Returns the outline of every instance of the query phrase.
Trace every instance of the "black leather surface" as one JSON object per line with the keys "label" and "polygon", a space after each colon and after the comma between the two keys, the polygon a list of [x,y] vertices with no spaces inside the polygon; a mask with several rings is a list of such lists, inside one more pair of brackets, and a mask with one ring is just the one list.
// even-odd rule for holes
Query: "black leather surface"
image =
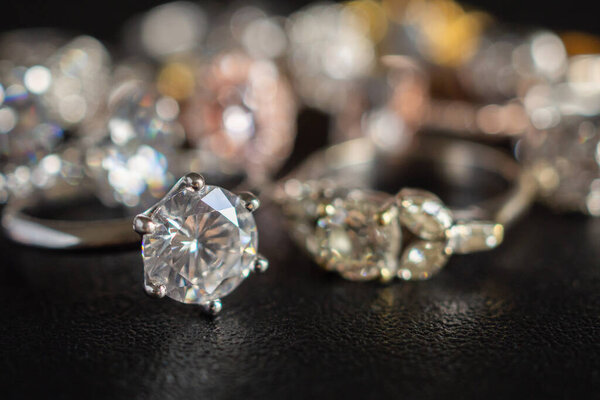
{"label": "black leather surface", "polygon": [[136,250],[74,254],[33,250],[1,241],[0,296],[0,377],[2,398],[72,398],[143,399],[310,398],[594,398],[600,389],[600,247],[600,221],[570,216],[557,216],[540,207],[509,232],[505,245],[491,252],[453,257],[443,272],[431,281],[388,285],[351,283],[319,270],[289,242],[273,209],[260,210],[261,250],[271,259],[271,269],[264,275],[251,277],[224,301],[224,310],[214,321],[200,314],[199,309],[166,299],[156,300],[146,297],[141,287],[141,258]]}
{"label": "black leather surface", "polygon": [[[600,397],[600,221],[572,215],[557,215],[539,205],[507,233],[505,244],[491,252],[453,257],[445,269],[431,281],[386,285],[348,282],[320,270],[288,240],[276,209],[265,207],[259,211],[260,249],[272,262],[267,274],[251,277],[225,299],[223,312],[214,320],[203,316],[197,308],[170,301],[149,299],[142,290],[142,264],[138,249],[70,253],[43,251],[19,246],[0,238],[0,399],[58,398],[69,399],[414,399],[486,399],[533,398],[587,399]],[[148,7],[138,2],[95,4],[85,13],[71,11],[68,1],[57,4],[11,2],[5,16],[7,27],[33,25],[61,25],[113,38],[117,22],[132,10]],[[597,20],[584,11],[563,22],[558,3],[493,2],[491,8],[525,22],[544,22],[544,14],[533,8],[548,5],[555,26],[579,26],[574,18],[589,15],[583,26]],[[326,125],[319,119],[302,117],[300,126],[303,137],[296,159],[322,139]]]}

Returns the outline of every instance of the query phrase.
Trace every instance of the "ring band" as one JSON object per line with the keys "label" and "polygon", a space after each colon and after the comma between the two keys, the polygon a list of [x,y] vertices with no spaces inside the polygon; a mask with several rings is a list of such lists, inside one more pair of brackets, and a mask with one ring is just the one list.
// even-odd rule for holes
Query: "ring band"
{"label": "ring band", "polygon": [[27,210],[36,209],[53,202],[68,202],[83,198],[83,188],[64,185],[60,185],[44,192],[44,197],[33,196],[21,199],[14,199],[3,208],[2,223],[5,234],[14,241],[26,245],[54,249],[71,249],[104,247],[130,244],[138,242],[140,238],[131,229],[131,217],[103,220],[82,221],[72,220],[54,220],[33,216],[27,213]]}
{"label": "ring band", "polygon": [[[2,209],[2,226],[6,235],[15,242],[31,246],[53,249],[84,249],[139,244],[139,236],[131,231],[131,221],[135,214],[133,209],[126,209],[127,214],[132,214],[123,217],[91,220],[66,220],[52,219],[36,216],[35,212],[51,205],[58,203],[62,206],[76,204],[82,200],[96,197],[102,194],[93,182],[85,181],[79,185],[73,186],[62,181],[54,186],[26,198],[14,198]],[[203,157],[196,157],[199,153],[195,150],[180,152],[179,157],[185,160],[189,168],[202,167],[204,174],[212,180],[229,186],[234,185],[239,191],[250,186],[249,177],[242,171],[223,162],[219,163],[206,163]]]}

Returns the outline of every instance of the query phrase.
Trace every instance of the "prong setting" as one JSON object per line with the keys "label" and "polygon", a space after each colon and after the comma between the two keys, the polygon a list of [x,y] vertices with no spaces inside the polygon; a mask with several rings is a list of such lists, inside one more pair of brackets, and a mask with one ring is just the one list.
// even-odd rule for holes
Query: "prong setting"
{"label": "prong setting", "polygon": [[260,201],[257,196],[250,192],[243,192],[239,194],[239,196],[245,207],[248,211],[253,212],[257,210],[260,206]]}
{"label": "prong setting", "polygon": [[379,212],[376,216],[377,220],[377,223],[381,226],[387,226],[391,224],[394,219],[398,218],[398,214],[397,209],[396,207],[389,207],[389,206]]}
{"label": "prong setting", "polygon": [[166,294],[166,286],[162,284],[158,284],[149,282],[150,283],[145,283],[145,290],[148,295],[155,298],[163,298]]}
{"label": "prong setting", "polygon": [[[258,200],[253,194],[246,194],[243,198],[218,186],[206,185],[202,176],[195,173],[189,173],[181,178],[161,200],[134,219],[134,229],[142,235],[142,256],[144,263],[145,288],[147,293],[154,297],[169,297],[179,302],[199,305],[206,314],[215,315],[220,312],[222,306],[220,298],[238,286],[255,268],[258,235],[255,222],[250,210],[258,207]],[[173,246],[174,234],[179,232],[192,237],[193,241],[209,248],[216,243],[215,247],[221,246],[221,238],[227,236],[231,243],[225,248],[219,247],[214,254],[206,255],[197,249],[201,246]],[[187,275],[200,275],[204,263],[223,269],[223,274],[216,274],[200,277],[194,281],[187,279]],[[211,213],[210,221],[198,218],[190,222],[191,229],[187,232],[177,221]],[[180,290],[177,281],[178,276],[186,278],[184,287],[185,291]],[[173,260],[185,259],[185,268],[180,268]],[[264,270],[268,264],[261,262],[259,269]],[[217,288],[213,291],[206,290],[208,286]],[[229,284],[219,286],[225,279]],[[207,225],[211,229],[204,229]]]}
{"label": "prong setting", "polygon": [[269,262],[263,255],[259,254],[254,264],[253,271],[259,273],[263,273],[267,270],[269,266]]}
{"label": "prong setting", "polygon": [[199,174],[191,172],[193,173],[190,173],[186,174],[183,180],[184,185],[188,188],[195,191],[199,191],[203,189],[205,185],[205,180],[203,176]]}
{"label": "prong setting", "polygon": [[206,303],[201,306],[204,312],[212,316],[216,316],[222,309],[222,303],[220,299],[216,299],[210,301]]}
{"label": "prong setting", "polygon": [[133,227],[134,231],[141,235],[147,234],[151,234],[156,230],[156,225],[148,215],[142,214],[138,214],[134,219],[133,223]]}

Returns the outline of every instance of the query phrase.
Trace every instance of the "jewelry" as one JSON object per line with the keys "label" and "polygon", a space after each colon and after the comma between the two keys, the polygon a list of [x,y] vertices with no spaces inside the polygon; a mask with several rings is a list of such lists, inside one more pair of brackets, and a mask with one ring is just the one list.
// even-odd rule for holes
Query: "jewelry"
{"label": "jewelry", "polygon": [[19,197],[29,195],[34,189],[51,187],[60,177],[70,178],[69,168],[72,162],[72,151],[66,149],[66,131],[76,136],[81,125],[89,122],[97,116],[102,106],[108,85],[111,63],[109,53],[100,42],[88,36],[79,36],[71,39],[58,32],[46,30],[26,30],[6,33],[0,39],[0,203],[6,202],[11,196]]}
{"label": "jewelry", "polygon": [[221,299],[235,289],[253,271],[264,272],[268,266],[267,260],[257,252],[258,244],[258,234],[252,213],[258,208],[260,203],[257,197],[248,192],[236,195],[220,187],[206,185],[203,177],[194,173],[189,173],[178,181],[165,197],[145,212],[135,217],[133,225],[135,231],[142,236],[142,255],[144,262],[144,285],[148,294],[158,297],[167,296],[180,302],[200,305],[206,312],[214,315],[221,310]]}
{"label": "jewelry", "polygon": [[304,103],[334,115],[347,108],[349,103],[354,101],[355,94],[364,90],[364,82],[375,70],[375,50],[373,41],[360,22],[361,14],[350,9],[347,5],[322,3],[324,4],[311,4],[289,16],[288,31],[289,49],[287,62],[296,90]]}
{"label": "jewelry", "polygon": [[[451,254],[463,254],[495,248],[502,242],[505,228],[528,208],[535,195],[535,184],[532,177],[522,172],[518,165],[510,156],[486,146],[463,141],[422,136],[412,154],[414,159],[425,160],[442,165],[446,178],[462,181],[475,170],[480,169],[503,177],[510,185],[509,190],[488,200],[460,208],[450,209],[434,194],[423,190],[404,188],[395,195],[379,192],[368,188],[377,164],[384,158],[367,139],[358,139],[330,147],[313,155],[277,187],[275,197],[281,205],[290,225],[292,236],[325,269],[338,272],[346,279],[361,280],[380,279],[387,282],[395,277],[405,280],[428,279],[438,272],[446,263]],[[384,167],[388,171],[402,169],[402,162],[397,158],[388,160]]]}

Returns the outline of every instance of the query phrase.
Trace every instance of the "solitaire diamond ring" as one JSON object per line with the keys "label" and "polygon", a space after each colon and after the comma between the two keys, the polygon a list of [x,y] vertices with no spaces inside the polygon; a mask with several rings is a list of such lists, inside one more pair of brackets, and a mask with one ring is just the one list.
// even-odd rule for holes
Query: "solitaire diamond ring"
{"label": "solitaire diamond ring", "polygon": [[144,263],[144,285],[148,294],[158,297],[167,296],[180,302],[199,305],[209,314],[217,314],[221,308],[221,298],[235,289],[252,271],[263,272],[268,268],[268,261],[257,252],[258,244],[258,235],[253,213],[260,204],[258,198],[248,192],[236,195],[218,186],[206,185],[203,177],[195,173],[189,173],[179,180],[166,196],[151,208],[135,217],[133,227],[136,232],[143,236],[142,245],[142,255]]}

